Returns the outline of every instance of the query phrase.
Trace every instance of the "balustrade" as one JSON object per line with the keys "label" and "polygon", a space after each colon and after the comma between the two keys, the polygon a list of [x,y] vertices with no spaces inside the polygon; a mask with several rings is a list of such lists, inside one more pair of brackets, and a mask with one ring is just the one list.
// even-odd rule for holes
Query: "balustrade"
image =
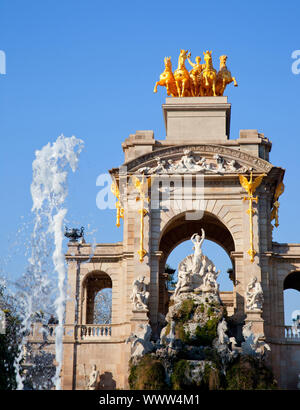
{"label": "balustrade", "polygon": [[[30,330],[28,332],[28,339],[40,340],[47,341],[51,341],[55,340],[55,329],[57,325],[53,324],[32,323]],[[65,334],[65,330],[64,328],[63,334]]]}
{"label": "balustrade", "polygon": [[285,339],[290,340],[299,341],[300,343],[300,329],[296,329],[295,327],[291,326],[285,326]]}
{"label": "balustrade", "polygon": [[106,324],[108,325],[81,325],[80,328],[80,336],[82,340],[93,339],[97,339],[110,338],[111,336],[111,332],[112,328],[110,324]]}

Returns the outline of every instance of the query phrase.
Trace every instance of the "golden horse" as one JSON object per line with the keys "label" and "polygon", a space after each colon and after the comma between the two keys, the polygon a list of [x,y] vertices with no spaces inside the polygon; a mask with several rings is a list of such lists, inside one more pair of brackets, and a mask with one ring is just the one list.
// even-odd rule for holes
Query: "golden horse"
{"label": "golden horse", "polygon": [[235,77],[232,77],[230,72],[227,68],[226,63],[227,57],[226,55],[222,55],[221,57],[220,55],[220,68],[218,74],[217,72],[216,90],[216,94],[219,96],[223,96],[226,86],[232,82],[234,82],[234,87],[238,86]]}
{"label": "golden horse", "polygon": [[172,71],[171,57],[165,57],[164,60],[165,68],[164,72],[160,75],[160,81],[156,82],[154,89],[154,94],[155,92],[156,94],[158,85],[163,86],[165,86],[167,91],[167,95],[171,95],[174,97],[178,97],[176,83]]}
{"label": "golden horse", "polygon": [[200,96],[216,96],[216,87],[217,71],[213,68],[212,59],[212,51],[205,51],[207,52],[203,52],[204,56],[205,63],[205,67],[201,73],[200,76]]}
{"label": "golden horse", "polygon": [[187,51],[183,50],[180,50],[180,54],[178,60],[178,68],[175,70],[174,75],[175,80],[177,89],[178,96],[180,97],[184,97],[193,96],[193,90],[192,92],[193,87],[191,78],[190,77],[189,73],[185,66],[185,62],[187,58],[188,49]]}

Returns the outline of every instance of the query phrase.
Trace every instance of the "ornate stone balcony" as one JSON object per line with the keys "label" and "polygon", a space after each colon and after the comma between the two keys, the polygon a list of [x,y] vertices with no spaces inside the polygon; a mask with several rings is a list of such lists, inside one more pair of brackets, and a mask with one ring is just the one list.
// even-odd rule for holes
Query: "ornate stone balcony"
{"label": "ornate stone balcony", "polygon": [[[94,340],[92,341],[110,340],[118,338],[122,338],[125,330],[123,326],[127,324],[85,324],[81,325],[73,326],[73,330],[75,327],[78,340],[87,341]],[[26,340],[30,343],[41,343],[46,342],[51,343],[55,343],[55,329],[57,325],[44,325],[40,323],[33,323],[30,330]],[[68,335],[68,331],[66,331],[70,329],[70,326],[64,326],[64,336]]]}
{"label": "ornate stone balcony", "polygon": [[121,323],[117,324],[113,323],[111,324],[82,324],[76,326],[76,336],[77,340],[84,343],[91,341],[101,343],[112,343],[116,342],[125,341],[130,333],[131,326],[130,323]]}
{"label": "ornate stone balcony", "polygon": [[90,324],[92,325],[86,324],[88,325],[80,325],[79,327],[79,331],[78,335],[81,340],[93,340],[106,339],[111,338],[112,332],[112,325],[110,324],[102,325]]}
{"label": "ornate stone balcony", "polygon": [[293,326],[288,326],[286,325],[284,326],[285,330],[285,340],[287,341],[296,342],[300,343],[300,332],[299,328],[297,331]]}

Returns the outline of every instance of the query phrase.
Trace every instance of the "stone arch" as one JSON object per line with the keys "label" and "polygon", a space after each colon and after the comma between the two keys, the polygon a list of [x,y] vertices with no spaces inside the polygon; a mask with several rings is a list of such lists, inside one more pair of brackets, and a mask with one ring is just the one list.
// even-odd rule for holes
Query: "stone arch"
{"label": "stone arch", "polygon": [[84,309],[84,316],[83,318],[86,324],[93,324],[94,308],[94,303],[96,294],[103,289],[108,288],[112,288],[112,280],[110,276],[105,272],[96,270],[88,273],[84,278],[82,282],[82,290]]}
{"label": "stone arch", "polygon": [[165,259],[166,259],[174,248],[184,241],[190,238],[194,232],[196,232],[198,228],[204,228],[206,234],[206,238],[215,242],[222,247],[227,252],[229,256],[231,252],[235,250],[236,246],[235,245],[234,234],[231,234],[230,230],[218,216],[205,210],[202,218],[198,220],[192,220],[186,219],[186,212],[183,212],[173,217],[163,226],[159,240],[159,250],[164,251]]}
{"label": "stone arch", "polygon": [[[242,221],[239,214],[236,211],[240,211],[240,203],[235,204],[235,212],[233,211],[234,207],[228,204],[224,201],[212,200],[201,200],[201,210],[203,213],[203,218],[196,220],[190,220],[186,219],[186,222],[199,223],[205,218],[209,217],[217,222],[220,226],[222,225],[224,230],[227,230],[232,238],[233,246],[229,247],[224,247],[223,243],[218,242],[216,235],[211,240],[221,245],[230,256],[230,252],[238,249],[240,243],[243,237],[243,233]],[[163,234],[176,219],[184,217],[188,213],[197,211],[199,210],[193,210],[187,209],[178,214],[178,212],[172,208],[162,214],[161,219],[160,230],[161,234],[159,240],[160,243]]]}
{"label": "stone arch", "polygon": [[168,301],[168,295],[165,288],[165,279],[164,274],[165,264],[169,255],[175,247],[184,241],[190,239],[193,233],[198,232],[203,228],[206,234],[206,239],[213,241],[223,248],[231,259],[231,252],[235,252],[236,248],[234,238],[229,229],[221,220],[218,216],[205,210],[203,216],[200,220],[190,220],[186,219],[186,211],[170,218],[168,222],[164,224],[159,240],[159,250],[162,255],[159,266],[159,311],[165,314]]}

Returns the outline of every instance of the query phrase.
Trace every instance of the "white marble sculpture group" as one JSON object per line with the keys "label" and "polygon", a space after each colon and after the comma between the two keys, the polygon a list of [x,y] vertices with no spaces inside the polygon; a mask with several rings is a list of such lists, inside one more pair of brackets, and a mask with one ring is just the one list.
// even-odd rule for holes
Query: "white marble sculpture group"
{"label": "white marble sculpture group", "polygon": [[133,310],[138,311],[148,311],[148,309],[147,304],[148,306],[149,293],[147,290],[147,286],[145,282],[145,278],[144,276],[140,276],[134,280],[132,287],[133,287],[131,297],[130,295],[130,300],[132,301],[134,308]]}
{"label": "white marble sculpture group", "polygon": [[198,156],[198,160],[192,150],[186,149],[183,156],[178,160],[175,161],[171,159],[162,159],[159,155],[156,159],[157,164],[152,167],[143,167],[137,170],[140,173],[152,175],[157,174],[173,174],[196,173],[215,173],[220,174],[236,172],[242,173],[247,171],[247,167],[241,165],[234,159],[230,160],[226,159],[219,154],[215,154],[212,160],[209,160],[205,157]]}
{"label": "white marble sculpture group", "polygon": [[203,229],[201,231],[201,237],[198,233],[192,234],[191,240],[193,244],[194,254],[188,256],[179,264],[178,271],[178,279],[173,297],[171,298],[176,299],[181,293],[194,291],[195,292],[208,292],[218,294],[218,285],[216,280],[220,272],[216,270],[214,263],[206,256],[202,253],[202,247],[205,237],[205,233]]}
{"label": "white marble sculpture group", "polygon": [[263,305],[264,300],[263,296],[263,292],[260,281],[258,283],[257,277],[253,277],[250,281],[247,286],[246,293],[246,310],[250,311],[257,310],[261,310]]}
{"label": "white marble sculpture group", "polygon": [[255,356],[264,356],[265,352],[271,350],[269,345],[263,341],[263,335],[253,333],[251,327],[252,329],[252,322],[248,322],[243,326],[242,333],[245,341],[241,344],[242,353],[246,355]]}
{"label": "white marble sculpture group", "polygon": [[132,333],[128,339],[127,337],[126,343],[131,343],[131,357],[133,358],[137,358],[149,352],[153,349],[153,345],[151,341],[150,342],[152,332],[151,327],[149,324],[139,324],[136,332]]}
{"label": "white marble sculpture group", "polygon": [[[191,238],[193,246],[194,253],[184,258],[180,263],[178,267],[178,278],[174,293],[171,298],[175,304],[180,302],[184,294],[190,292],[198,294],[199,293],[212,298],[219,298],[219,286],[217,283],[217,278],[220,272],[216,270],[214,263],[202,252],[202,246],[205,239],[205,231],[201,228],[201,236],[197,233],[193,234]],[[214,342],[214,346],[217,350],[224,365],[239,353],[246,355],[257,356],[263,356],[267,350],[270,350],[269,345],[264,342],[262,335],[256,335],[251,331],[252,323],[248,322],[243,326],[242,333],[245,341],[237,348],[237,343],[234,337],[228,337],[226,320],[224,318],[219,323],[217,329],[217,337]],[[140,357],[154,349],[154,344],[151,340],[151,326],[148,324],[139,324],[136,332],[132,333],[126,342],[131,344],[131,357],[136,358]],[[148,304],[149,294],[144,276],[141,276],[134,280],[132,293],[130,298],[133,305],[133,310],[138,311],[148,311]],[[263,302],[263,294],[260,282],[255,277],[250,280],[245,294],[246,304],[246,310],[261,310]],[[175,327],[176,323],[172,320],[166,333],[167,326],[163,327],[161,331],[159,343],[172,349],[175,347]],[[164,323],[164,318],[160,321]]]}
{"label": "white marble sculpture group", "polygon": [[235,337],[228,337],[227,330],[228,330],[226,320],[223,318],[219,323],[217,329],[217,333],[218,337],[216,341],[215,339],[214,346],[220,355],[223,365],[224,365],[231,360],[236,357],[239,353],[243,355],[255,357],[263,357],[267,351],[271,350],[269,345],[263,340],[263,335],[255,334],[252,331],[252,322],[248,322],[243,326],[242,331],[244,342],[241,343],[241,347],[237,347],[237,343]]}

